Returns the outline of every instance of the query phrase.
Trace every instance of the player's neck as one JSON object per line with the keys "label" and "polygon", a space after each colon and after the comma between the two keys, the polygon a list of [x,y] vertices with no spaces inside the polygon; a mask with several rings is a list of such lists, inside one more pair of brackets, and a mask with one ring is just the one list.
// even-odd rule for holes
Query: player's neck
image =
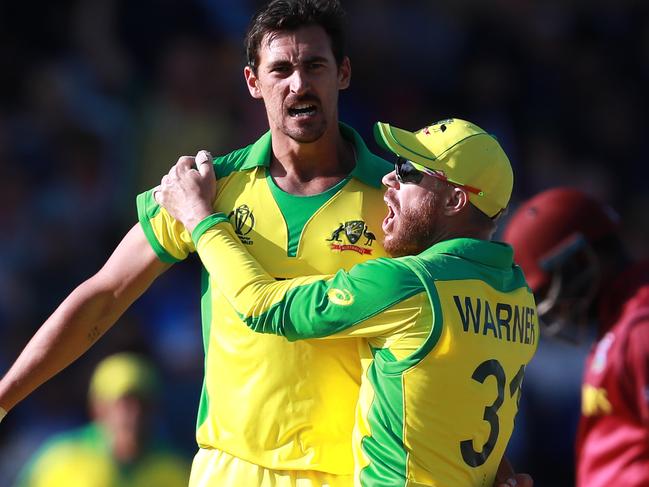
{"label": "player's neck", "polygon": [[312,143],[299,143],[285,136],[273,137],[273,155],[271,160],[270,173],[278,187],[287,193],[303,195],[317,194],[325,191],[344,179],[356,165],[354,145],[344,139],[336,126],[334,131],[328,131],[318,140]]}
{"label": "player's neck", "polygon": [[126,464],[132,463],[142,454],[142,442],[134,431],[128,432],[120,431],[119,427],[117,431],[112,431],[109,436],[110,445],[113,456],[121,463]]}

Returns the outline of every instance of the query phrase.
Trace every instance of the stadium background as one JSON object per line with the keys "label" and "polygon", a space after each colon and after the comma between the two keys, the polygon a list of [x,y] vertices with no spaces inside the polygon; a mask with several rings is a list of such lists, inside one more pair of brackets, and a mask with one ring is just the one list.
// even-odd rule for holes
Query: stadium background
{"label": "stadium background", "polygon": [[[179,156],[205,147],[217,155],[254,141],[266,128],[262,105],[251,100],[244,85],[242,37],[249,17],[260,2],[237,0],[67,0],[55,2],[0,2],[0,373],[5,371],[32,333],[74,286],[97,270],[135,219],[135,194],[155,184]],[[646,89],[649,72],[649,3],[616,0],[532,2],[528,0],[464,1],[355,0],[343,2],[349,14],[349,48],[353,70],[352,87],[341,96],[341,117],[370,140],[372,123],[378,119],[414,130],[435,119],[459,115],[495,132],[514,163],[516,180],[512,205],[546,187],[563,184],[575,185],[610,202],[622,215],[624,236],[636,258],[649,257],[649,173],[646,146],[648,134]],[[170,270],[88,354],[11,412],[0,428],[0,485],[10,485],[17,470],[46,436],[86,421],[85,394],[90,371],[100,358],[119,349],[139,350],[153,357],[165,376],[164,398],[159,413],[161,429],[188,457],[192,455],[195,414],[202,377],[202,354],[198,311],[199,265],[195,260]],[[518,470],[531,472],[538,487],[572,485],[572,445],[579,406],[581,363],[587,350],[545,340],[526,376],[522,406],[509,454]]]}

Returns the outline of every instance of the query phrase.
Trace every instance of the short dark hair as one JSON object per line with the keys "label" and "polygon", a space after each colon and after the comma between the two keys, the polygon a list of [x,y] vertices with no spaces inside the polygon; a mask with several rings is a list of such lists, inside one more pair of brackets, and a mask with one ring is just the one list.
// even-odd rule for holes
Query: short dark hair
{"label": "short dark hair", "polygon": [[344,31],[345,13],[338,0],[273,0],[255,14],[249,26],[245,39],[245,46],[248,66],[255,72],[258,66],[260,45],[265,35],[272,32],[283,31],[294,31],[302,27],[314,25],[322,27],[330,38],[332,50],[336,62],[339,66],[344,58]]}

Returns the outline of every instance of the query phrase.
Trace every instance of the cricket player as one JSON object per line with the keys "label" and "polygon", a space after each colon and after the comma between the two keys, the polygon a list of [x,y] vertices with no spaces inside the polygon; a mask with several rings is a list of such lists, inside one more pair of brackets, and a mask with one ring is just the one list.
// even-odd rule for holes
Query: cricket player
{"label": "cricket player", "polygon": [[[219,211],[222,190],[227,191],[228,180],[220,180],[218,197],[211,158],[200,152],[195,170],[190,159],[179,161],[156,192],[156,199],[186,228],[210,276],[209,281],[232,306],[238,317],[254,331],[284,336],[297,344],[343,343],[355,336],[366,340],[360,346],[363,373],[353,438],[356,486],[474,486],[491,485],[513,429],[525,368],[537,348],[539,331],[534,298],[513,258],[511,246],[491,241],[496,219],[509,202],[513,181],[510,162],[496,140],[474,124],[458,119],[447,119],[413,133],[379,122],[376,129],[378,141],[398,156],[394,171],[383,177],[388,214],[382,222],[386,251],[397,259],[375,259],[329,276],[313,276],[277,281],[252,257],[225,213]],[[295,365],[278,356],[272,366],[283,369]],[[296,380],[306,375],[302,369],[295,369]],[[310,340],[327,337],[337,340]]]}

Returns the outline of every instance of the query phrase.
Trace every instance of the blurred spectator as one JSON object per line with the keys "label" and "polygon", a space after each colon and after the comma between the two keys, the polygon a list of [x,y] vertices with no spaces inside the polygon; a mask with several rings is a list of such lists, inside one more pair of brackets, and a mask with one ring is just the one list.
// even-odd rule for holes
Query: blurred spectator
{"label": "blurred spectator", "polygon": [[85,426],[53,437],[34,455],[20,475],[17,487],[183,487],[187,485],[189,474],[189,464],[187,460],[162,445],[154,435],[153,424],[159,379],[153,365],[142,357],[131,353],[121,353],[107,357],[97,367],[90,381],[89,394],[89,405],[93,421]]}

